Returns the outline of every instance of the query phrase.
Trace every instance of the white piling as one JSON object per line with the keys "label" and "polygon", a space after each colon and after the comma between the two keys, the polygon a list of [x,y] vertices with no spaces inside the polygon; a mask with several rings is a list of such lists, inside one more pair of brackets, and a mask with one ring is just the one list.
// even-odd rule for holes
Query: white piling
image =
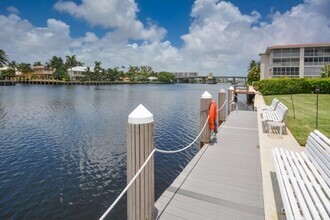
{"label": "white piling", "polygon": [[218,125],[219,125],[223,122],[225,121],[226,115],[226,110],[225,106],[222,106],[225,104],[226,98],[226,93],[224,89],[221,89],[218,94],[218,111],[219,109],[218,116]]}
{"label": "white piling", "polygon": [[[128,117],[127,136],[127,182],[130,182],[134,176],[154,149],[154,123],[153,114],[148,111],[143,105],[139,105]],[[138,220],[142,219],[147,220],[154,220],[154,199],[155,201],[154,192],[154,157],[153,155],[149,162],[130,188],[127,193],[127,220]]]}
{"label": "white piling", "polygon": [[[200,130],[202,129],[209,115],[209,109],[212,99],[212,95],[206,91],[202,94],[201,98],[200,111]],[[206,126],[200,137],[200,148],[202,148],[205,143],[209,143],[211,139],[211,131],[209,127],[210,126]]]}
{"label": "white piling", "polygon": [[230,114],[230,112],[234,110],[233,105],[234,90],[233,86],[230,86],[228,89],[228,103],[227,101],[228,105],[228,114]]}

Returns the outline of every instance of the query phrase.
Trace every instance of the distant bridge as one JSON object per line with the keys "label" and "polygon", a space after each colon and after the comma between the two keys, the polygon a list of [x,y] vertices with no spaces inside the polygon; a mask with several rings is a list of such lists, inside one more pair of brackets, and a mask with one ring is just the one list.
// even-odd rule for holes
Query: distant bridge
{"label": "distant bridge", "polygon": [[235,84],[238,83],[242,83],[246,84],[247,78],[248,77],[240,76],[190,76],[186,77],[176,77],[177,83],[205,83],[209,84],[224,83],[231,83]]}

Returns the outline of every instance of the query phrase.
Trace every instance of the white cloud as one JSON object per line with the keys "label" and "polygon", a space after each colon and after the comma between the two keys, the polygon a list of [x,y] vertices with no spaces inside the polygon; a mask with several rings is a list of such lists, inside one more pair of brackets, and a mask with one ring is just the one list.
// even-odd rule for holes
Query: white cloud
{"label": "white cloud", "polygon": [[189,33],[182,36],[184,43],[184,47],[182,51],[184,58],[188,58],[187,62],[197,69],[205,73],[209,72],[213,72],[218,75],[228,74],[229,75],[236,74],[245,75],[249,60],[254,59],[258,59],[258,54],[265,51],[267,46],[279,44],[289,44],[306,43],[325,42],[330,40],[330,20],[324,14],[320,13],[325,6],[329,8],[329,0],[308,0],[308,3],[301,4],[282,14],[278,12],[271,15],[271,21],[268,23],[259,23],[260,15],[258,12],[254,11],[249,15],[242,14],[237,7],[228,2],[213,0],[196,0],[192,10],[191,15],[194,19],[189,29]]}
{"label": "white cloud", "polygon": [[157,70],[168,69],[175,69],[175,67],[181,59],[177,48],[172,47],[169,41],[161,42],[157,41],[151,42],[146,41],[139,45],[137,43],[133,44],[128,44],[127,39],[122,41],[114,41],[113,36],[113,32],[110,32],[101,38],[98,38],[93,32],[87,32],[84,37],[74,38],[70,38],[70,26],[61,21],[53,19],[47,19],[47,27],[34,27],[29,21],[22,19],[16,15],[12,14],[8,16],[0,16],[0,26],[4,27],[0,34],[0,48],[6,51],[9,56],[10,60],[15,60],[18,62],[28,62],[32,63],[36,61],[40,61],[45,62],[50,59],[53,55],[64,57],[71,54],[77,54],[77,59],[92,67],[95,60],[100,60],[104,67],[109,67],[135,65],[153,65]]}
{"label": "white cloud", "polygon": [[69,13],[75,17],[84,19],[94,26],[98,25],[107,28],[115,28],[115,31],[113,32],[114,38],[121,39],[147,40],[154,41],[158,41],[162,39],[166,33],[165,29],[153,24],[149,24],[146,28],[143,23],[137,19],[136,14],[138,11],[138,7],[134,0],[100,0],[96,1],[92,0],[83,0],[80,6],[72,1],[60,1],[55,4],[54,7],[56,10]]}
{"label": "white cloud", "polygon": [[305,0],[305,4],[306,2],[310,8],[314,11],[316,11],[326,17],[330,18],[330,1],[328,0]]}
{"label": "white cloud", "polygon": [[269,45],[326,42],[330,42],[330,19],[329,14],[330,4],[328,0],[308,0],[283,13],[275,12],[267,16],[268,22],[260,22],[262,16],[254,10],[249,14],[242,14],[239,9],[231,3],[217,0],[196,0],[192,8],[191,15],[193,19],[189,28],[189,33],[182,36],[183,44],[182,48],[173,47],[170,41],[162,41],[166,30],[151,23],[144,25],[136,16],[138,8],[134,0],[116,1],[97,1],[83,0],[81,4],[60,1],[54,6],[57,10],[67,12],[76,17],[86,20],[92,25],[99,25],[110,30],[103,36],[97,36],[90,31],[81,36],[73,39],[70,34],[70,26],[62,21],[48,18],[46,27],[35,27],[28,21],[14,14],[7,16],[0,15],[0,25],[3,29],[0,33],[0,48],[7,52],[11,60],[22,62],[46,61],[54,55],[64,57],[68,55],[75,54],[79,60],[90,66],[94,65],[95,60],[101,61],[104,67],[109,67],[135,65],[151,65],[156,70],[183,71],[197,71],[202,75],[212,72],[217,75],[245,75],[248,64],[251,59],[259,59],[258,54],[266,49]]}
{"label": "white cloud", "polygon": [[17,14],[19,14],[20,13],[18,9],[17,8],[13,6],[10,6],[5,9],[10,13]]}
{"label": "white cloud", "polygon": [[0,33],[0,48],[5,50],[11,60],[15,60],[19,62],[33,62],[39,60],[43,60],[53,55],[68,53],[69,48],[67,46],[71,40],[69,26],[61,21],[53,19],[47,19],[47,27],[34,27],[28,20],[23,20],[16,15],[12,14],[7,17],[0,15],[0,26],[4,28]]}

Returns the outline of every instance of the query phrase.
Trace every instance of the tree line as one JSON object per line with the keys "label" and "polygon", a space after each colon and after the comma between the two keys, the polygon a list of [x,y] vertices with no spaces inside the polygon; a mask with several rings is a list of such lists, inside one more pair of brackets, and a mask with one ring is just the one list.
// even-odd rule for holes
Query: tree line
{"label": "tree line", "polygon": [[[94,67],[87,67],[83,77],[78,80],[99,81],[121,81],[125,79],[128,79],[133,82],[138,81],[149,81],[150,79],[161,82],[166,83],[171,83],[175,82],[175,78],[174,74],[166,71],[156,72],[153,70],[151,66],[144,65],[140,66],[135,66],[131,65],[127,67],[124,66],[111,68],[106,68],[102,67],[102,63],[99,61],[94,61]],[[83,66],[84,64],[76,59],[75,55],[70,56],[66,56],[65,61],[62,57],[54,56],[43,65],[40,61],[35,61],[32,65],[29,63],[18,63],[14,61],[9,61],[7,54],[2,50],[0,48],[0,67],[8,66],[8,70],[2,70],[0,73],[0,79],[6,78],[10,78],[15,76],[15,72],[18,71],[22,73],[22,78],[31,73],[33,78],[33,66],[43,66],[46,71],[48,70],[53,72],[51,78],[58,80],[70,80],[70,77],[67,70],[71,69],[71,73],[73,67],[79,66]]]}

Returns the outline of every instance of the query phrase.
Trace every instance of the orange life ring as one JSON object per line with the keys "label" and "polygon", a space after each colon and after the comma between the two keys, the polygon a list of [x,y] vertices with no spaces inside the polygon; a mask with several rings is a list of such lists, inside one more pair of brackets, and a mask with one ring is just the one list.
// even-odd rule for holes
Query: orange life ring
{"label": "orange life ring", "polygon": [[209,126],[210,130],[214,131],[216,129],[217,115],[217,105],[215,101],[213,100],[212,100],[210,105],[209,112],[210,117],[209,118]]}

